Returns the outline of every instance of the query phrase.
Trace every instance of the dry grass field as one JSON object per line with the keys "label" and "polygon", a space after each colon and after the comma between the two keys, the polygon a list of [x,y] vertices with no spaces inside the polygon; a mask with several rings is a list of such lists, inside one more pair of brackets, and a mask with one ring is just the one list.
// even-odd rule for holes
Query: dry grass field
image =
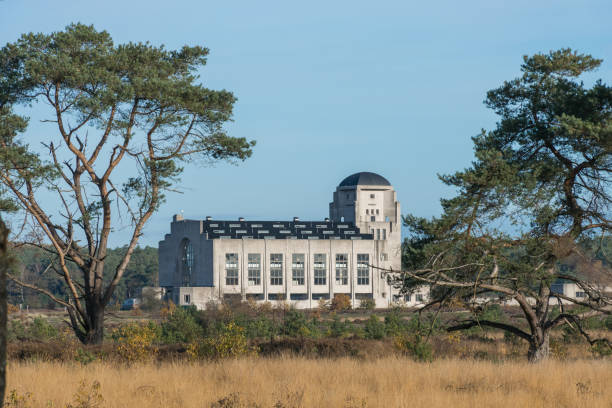
{"label": "dry grass field", "polygon": [[[295,357],[229,360],[215,363],[169,363],[137,365],[130,367],[98,362],[84,366],[70,363],[44,362],[10,362],[8,390],[15,390],[21,407],[64,407],[71,402],[73,407],[216,407],[220,408],[241,407],[341,407],[345,408],[378,407],[564,407],[612,408],[612,363],[608,360],[552,361],[537,365],[515,362],[496,363],[470,360],[438,360],[430,364],[420,363],[401,357],[387,357],[373,360],[347,359],[307,359]],[[86,384],[75,398],[80,382]],[[99,390],[91,386],[99,380]],[[96,400],[95,394],[101,395],[104,401]]]}

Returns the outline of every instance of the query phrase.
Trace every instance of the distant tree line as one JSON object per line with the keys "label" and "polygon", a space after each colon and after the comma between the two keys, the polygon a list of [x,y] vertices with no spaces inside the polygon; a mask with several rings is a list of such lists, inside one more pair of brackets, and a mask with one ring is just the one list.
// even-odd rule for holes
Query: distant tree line
{"label": "distant tree line", "polygon": [[[57,274],[52,263],[56,261],[54,255],[43,249],[31,246],[16,247],[14,252],[17,259],[14,272],[16,276],[20,276],[23,281],[33,284],[49,291],[55,296],[66,299],[68,295],[62,277]],[[138,296],[140,289],[144,286],[157,286],[158,267],[157,248],[146,246],[148,247],[136,247],[126,269],[125,276],[118,285],[111,300],[111,305],[122,302],[126,298]],[[59,306],[45,295],[37,291],[9,282],[8,289],[8,302],[14,305],[27,305],[31,308],[51,308]],[[106,258],[105,269],[112,270],[117,267],[125,255],[127,246],[109,249]],[[69,268],[76,269],[75,265],[70,263]],[[110,274],[105,273],[105,277],[110,280]]]}

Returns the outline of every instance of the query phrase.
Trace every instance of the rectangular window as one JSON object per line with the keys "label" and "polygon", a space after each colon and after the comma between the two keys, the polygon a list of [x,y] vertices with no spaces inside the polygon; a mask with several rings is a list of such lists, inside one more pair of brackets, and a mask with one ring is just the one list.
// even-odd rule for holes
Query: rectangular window
{"label": "rectangular window", "polygon": [[411,296],[410,294],[406,294],[404,297],[404,301],[406,302],[410,302],[411,300]]}
{"label": "rectangular window", "polygon": [[415,297],[416,302],[423,302],[423,295],[421,294],[416,294]]}
{"label": "rectangular window", "polygon": [[283,254],[270,254],[270,285],[283,285]]}
{"label": "rectangular window", "polygon": [[184,303],[186,304],[190,304],[190,296],[189,294],[185,294],[184,297]]}
{"label": "rectangular window", "polygon": [[326,254],[314,254],[314,285],[326,285]]}
{"label": "rectangular window", "polygon": [[261,284],[261,254],[248,254],[248,286],[257,286]]}
{"label": "rectangular window", "polygon": [[379,240],[380,240],[381,236],[380,231],[380,229],[377,229],[377,235],[376,239]]}
{"label": "rectangular window", "polygon": [[226,253],[226,285],[238,285],[239,277],[238,254],[234,253]]}
{"label": "rectangular window", "polygon": [[294,285],[304,285],[305,281],[304,275],[305,267],[305,254],[292,254],[292,280]]}
{"label": "rectangular window", "polygon": [[581,291],[576,291],[576,298],[584,298],[585,296],[585,292]]}
{"label": "rectangular window", "polygon": [[379,209],[376,209],[376,215],[379,215]]}
{"label": "rectangular window", "polygon": [[336,254],[336,284],[341,285],[348,285],[348,254]]}
{"label": "rectangular window", "polygon": [[375,194],[370,194],[370,198],[373,198],[371,199],[375,198]]}
{"label": "rectangular window", "polygon": [[369,276],[370,275],[369,270],[369,254],[357,254],[357,285],[369,285],[370,281]]}
{"label": "rectangular window", "polygon": [[382,232],[382,239],[384,240],[388,239],[386,237],[386,229],[383,229]]}
{"label": "rectangular window", "polygon": [[371,216],[371,222],[375,222],[376,219],[375,216]]}

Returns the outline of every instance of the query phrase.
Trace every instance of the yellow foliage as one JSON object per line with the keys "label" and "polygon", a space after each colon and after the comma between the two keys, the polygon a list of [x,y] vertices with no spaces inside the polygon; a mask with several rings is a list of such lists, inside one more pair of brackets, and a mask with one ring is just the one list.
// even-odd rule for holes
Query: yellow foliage
{"label": "yellow foliage", "polygon": [[237,325],[231,321],[218,335],[206,338],[201,341],[195,341],[189,344],[187,349],[187,353],[192,359],[211,358],[215,359],[234,358],[245,356],[253,356],[257,354],[256,349],[249,347],[244,328]]}
{"label": "yellow foliage", "polygon": [[176,305],[171,301],[169,299],[163,306],[160,311],[160,315],[163,320],[165,320],[174,313],[176,309]]}
{"label": "yellow foliage", "polygon": [[144,324],[133,323],[116,328],[112,333],[112,337],[117,344],[116,349],[120,357],[127,363],[132,363],[146,361],[154,357],[157,353],[157,348],[154,344],[156,333],[155,329],[150,325]]}

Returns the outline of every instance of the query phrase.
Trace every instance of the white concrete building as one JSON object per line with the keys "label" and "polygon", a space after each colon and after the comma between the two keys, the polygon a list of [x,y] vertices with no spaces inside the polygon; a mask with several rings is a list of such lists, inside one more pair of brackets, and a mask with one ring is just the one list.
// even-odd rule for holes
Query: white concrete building
{"label": "white concrete building", "polygon": [[[285,301],[299,308],[317,308],[320,299],[331,299],[337,294],[347,294],[356,308],[362,299],[372,299],[378,308],[387,307],[399,298],[398,291],[389,285],[382,269],[400,270],[401,264],[401,219],[400,206],[394,189],[384,177],[373,173],[363,172],[346,177],[338,186],[329,207],[330,216],[323,221],[300,221],[297,217],[292,221],[218,221],[208,217],[204,220],[187,220],[176,214],[171,224],[171,231],[159,244],[159,283],[165,289],[168,297],[181,306],[191,304],[203,309],[208,302],[231,298],[276,302]],[[400,297],[407,306],[416,306],[426,299],[417,293],[410,297]]]}

